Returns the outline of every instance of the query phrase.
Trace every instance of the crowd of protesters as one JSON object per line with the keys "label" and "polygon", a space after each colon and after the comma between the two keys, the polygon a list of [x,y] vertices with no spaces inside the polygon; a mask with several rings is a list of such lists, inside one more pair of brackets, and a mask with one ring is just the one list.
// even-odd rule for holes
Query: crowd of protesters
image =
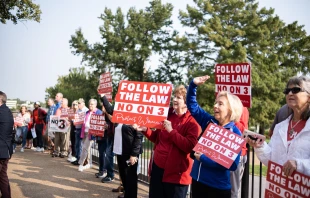
{"label": "crowd of protesters", "polygon": [[[23,123],[16,127],[16,139],[22,138],[20,153],[27,148],[31,148],[31,143],[37,152],[44,152],[44,148],[49,149],[52,157],[68,157],[68,161],[77,166],[79,173],[92,167],[90,151],[94,141],[97,142],[99,153],[99,169],[95,176],[101,178],[101,182],[105,183],[114,181],[113,157],[116,156],[121,182],[121,186],[117,189],[113,189],[114,192],[124,192],[117,197],[138,198],[137,189],[138,159],[142,152],[142,140],[144,136],[155,144],[150,161],[150,181],[149,198],[156,198],[160,197],[169,198],[185,198],[190,184],[193,198],[207,197],[236,198],[241,197],[241,180],[247,157],[245,148],[240,152],[230,167],[226,168],[212,160],[203,153],[193,151],[202,133],[210,123],[220,126],[238,135],[242,134],[244,130],[248,128],[249,112],[242,104],[238,97],[228,92],[220,92],[216,97],[214,107],[214,116],[207,112],[199,105],[196,98],[198,86],[206,83],[210,76],[201,76],[193,79],[187,89],[182,85],[175,88],[173,92],[172,106],[169,110],[167,119],[163,123],[164,129],[153,129],[136,124],[130,125],[119,123],[112,123],[113,107],[104,94],[100,94],[100,99],[102,103],[102,109],[98,109],[98,100],[90,99],[87,106],[82,98],[73,101],[71,107],[74,113],[85,112],[85,118],[83,124],[75,124],[75,120],[67,118],[70,126],[66,132],[50,131],[48,126],[51,116],[59,116],[69,108],[68,101],[61,93],[57,93],[55,100],[49,97],[48,102],[49,108],[47,112],[42,109],[39,102],[35,102],[33,111],[29,112],[25,106],[21,107],[18,117],[23,117]],[[310,114],[310,79],[304,76],[291,78],[288,82],[284,92],[287,104],[277,113],[270,135],[272,135],[270,143],[255,141],[246,139],[249,144],[254,147],[258,157],[266,166],[270,160],[283,165],[284,173],[289,176],[296,170],[309,176],[310,156],[309,152],[303,152],[310,150],[310,139],[308,121]],[[6,145],[0,143],[0,174],[4,179],[0,181],[2,197],[10,197],[10,191],[7,176],[1,169],[7,169],[8,160],[12,154],[9,143]],[[13,121],[11,115],[2,116],[8,111],[5,105],[6,95],[0,91],[0,138],[11,136],[3,133],[12,130]],[[104,135],[102,137],[89,134],[91,115],[105,115]],[[26,140],[33,136],[37,136],[32,143]],[[12,148],[16,150],[16,143]],[[9,148],[9,151],[2,151]]]}

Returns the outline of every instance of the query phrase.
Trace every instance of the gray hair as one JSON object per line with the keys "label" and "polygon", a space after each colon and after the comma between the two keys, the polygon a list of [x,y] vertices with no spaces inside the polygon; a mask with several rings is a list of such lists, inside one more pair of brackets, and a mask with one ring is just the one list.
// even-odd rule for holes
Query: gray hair
{"label": "gray hair", "polygon": [[1,105],[6,103],[7,99],[7,97],[5,93],[1,91],[0,92],[0,103]]}
{"label": "gray hair", "polygon": [[[310,78],[306,76],[295,76],[291,78],[290,78],[288,82],[287,83],[286,88],[287,88],[292,85],[296,85],[302,88],[308,95],[310,98]],[[306,120],[310,117],[310,106],[308,102],[308,107],[301,115],[301,119]]]}
{"label": "gray hair", "polygon": [[96,107],[97,105],[97,100],[95,99],[90,99],[88,104],[92,103],[91,102],[95,103]]}

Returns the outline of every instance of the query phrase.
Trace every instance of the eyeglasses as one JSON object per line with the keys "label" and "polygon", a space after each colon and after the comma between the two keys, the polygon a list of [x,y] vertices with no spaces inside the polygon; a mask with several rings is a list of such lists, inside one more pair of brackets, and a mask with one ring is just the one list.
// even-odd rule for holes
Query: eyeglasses
{"label": "eyeglasses", "polygon": [[289,94],[291,92],[294,94],[296,94],[300,92],[304,92],[304,90],[302,88],[298,87],[294,87],[292,88],[287,88],[282,92],[286,95]]}
{"label": "eyeglasses", "polygon": [[77,106],[79,104],[73,104],[73,106]]}

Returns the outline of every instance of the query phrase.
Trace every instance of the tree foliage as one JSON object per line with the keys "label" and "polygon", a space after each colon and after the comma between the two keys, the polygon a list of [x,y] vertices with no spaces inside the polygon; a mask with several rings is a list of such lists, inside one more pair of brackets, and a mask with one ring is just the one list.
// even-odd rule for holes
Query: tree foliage
{"label": "tree foliage", "polygon": [[85,39],[81,29],[77,30],[75,34],[71,37],[70,46],[73,50],[73,54],[78,55],[82,55],[82,62],[86,64],[94,69],[94,74],[98,75],[104,72],[108,71],[112,72],[113,77],[118,77],[118,79],[124,79],[140,81],[155,81],[160,80],[161,73],[147,68],[145,65],[151,55],[155,53],[161,53],[164,43],[168,42],[172,33],[168,30],[171,29],[172,21],[170,19],[173,7],[171,4],[162,4],[160,0],[153,0],[148,7],[143,10],[137,10],[134,8],[130,8],[126,15],[119,7],[114,15],[110,9],[106,8],[99,18],[103,21],[103,25],[99,28],[102,40],[103,41],[91,44]]}
{"label": "tree foliage", "polygon": [[[187,10],[180,12],[180,20],[184,26],[192,28],[193,32],[186,35],[187,41],[183,44],[191,46],[190,50],[194,52],[191,57],[193,63],[190,68],[189,75],[195,76],[200,75],[202,71],[213,76],[213,70],[215,63],[252,62],[252,108],[250,108],[250,115],[252,123],[257,122],[263,124],[270,123],[276,112],[283,103],[283,96],[282,92],[289,77],[296,75],[299,72],[305,73],[309,72],[310,66],[310,38],[306,33],[302,26],[295,22],[291,24],[285,24],[279,17],[274,15],[274,9],[258,8],[258,3],[254,1],[228,0],[194,0],[196,6],[187,6]],[[205,105],[205,108],[211,109],[214,99],[214,87],[207,85],[199,90],[204,94],[199,95],[199,102]],[[214,83],[214,79],[212,80],[208,83]]]}
{"label": "tree foliage", "polygon": [[6,20],[12,21],[16,25],[18,21],[23,20],[33,20],[37,22],[40,22],[40,17],[41,13],[40,6],[32,2],[32,0],[1,0],[0,3],[0,19],[1,23],[6,24]]}
{"label": "tree foliage", "polygon": [[62,93],[64,97],[68,99],[69,105],[75,100],[79,100],[77,99],[82,98],[87,102],[89,99],[94,98],[98,98],[97,90],[98,82],[98,78],[94,77],[91,73],[86,71],[85,68],[81,67],[82,68],[71,68],[69,73],[68,75],[60,76],[59,77],[56,85],[52,87],[46,88],[47,98],[45,99],[51,98],[55,98],[55,97],[58,92]]}

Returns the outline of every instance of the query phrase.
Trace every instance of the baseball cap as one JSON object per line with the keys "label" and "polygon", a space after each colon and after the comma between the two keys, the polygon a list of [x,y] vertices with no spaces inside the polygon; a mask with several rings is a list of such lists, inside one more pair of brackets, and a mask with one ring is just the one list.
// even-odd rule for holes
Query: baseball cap
{"label": "baseball cap", "polygon": [[38,105],[40,106],[40,101],[39,103],[38,101],[33,104]]}

